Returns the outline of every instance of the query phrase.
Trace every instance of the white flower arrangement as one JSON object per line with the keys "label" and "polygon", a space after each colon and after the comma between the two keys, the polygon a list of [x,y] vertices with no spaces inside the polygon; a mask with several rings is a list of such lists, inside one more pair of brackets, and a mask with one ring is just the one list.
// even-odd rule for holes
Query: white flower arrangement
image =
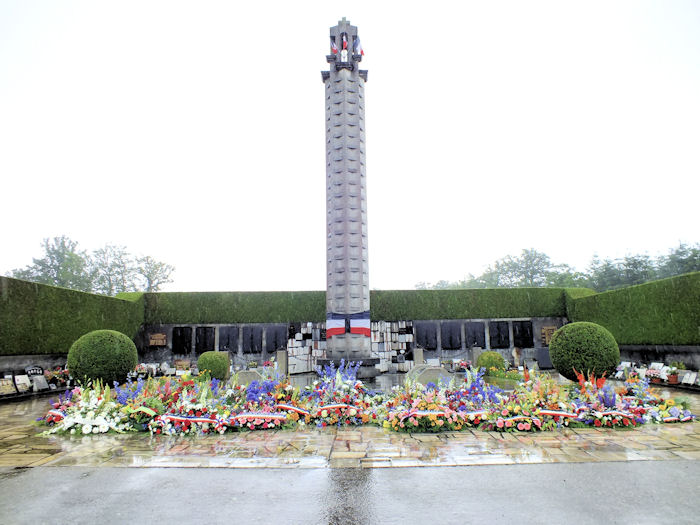
{"label": "white flower arrangement", "polygon": [[94,388],[81,391],[79,400],[67,409],[65,416],[62,420],[43,434],[50,434],[67,431],[73,434],[93,434],[106,433],[112,430],[120,433],[133,429],[127,417],[121,410],[118,404],[110,400],[109,389],[102,396]]}

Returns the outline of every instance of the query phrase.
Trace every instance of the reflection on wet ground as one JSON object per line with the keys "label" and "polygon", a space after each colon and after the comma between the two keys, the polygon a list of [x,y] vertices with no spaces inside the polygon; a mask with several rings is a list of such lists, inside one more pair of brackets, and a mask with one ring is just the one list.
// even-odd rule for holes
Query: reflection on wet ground
{"label": "reflection on wet ground", "polygon": [[[55,466],[150,467],[303,468],[334,467],[402,467],[622,461],[700,459],[700,423],[650,425],[630,430],[619,430],[592,428],[572,429],[534,434],[504,434],[493,432],[470,431],[435,434],[399,434],[378,427],[310,429],[299,431],[265,431],[196,437],[151,436],[147,434],[101,435],[80,437],[36,436],[42,429],[34,425],[34,419],[44,415],[48,407],[47,398],[0,404],[0,467]],[[694,413],[700,413],[700,395],[662,389],[662,395],[689,397]]]}

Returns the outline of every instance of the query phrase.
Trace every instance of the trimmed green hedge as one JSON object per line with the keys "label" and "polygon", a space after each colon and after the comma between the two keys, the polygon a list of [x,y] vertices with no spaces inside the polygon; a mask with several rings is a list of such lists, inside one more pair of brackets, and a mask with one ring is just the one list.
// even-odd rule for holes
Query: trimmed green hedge
{"label": "trimmed green hedge", "polygon": [[228,352],[207,351],[201,354],[197,362],[197,366],[200,373],[205,371],[209,372],[211,377],[224,381],[228,379],[230,375],[230,358]]}
{"label": "trimmed green hedge", "polygon": [[550,354],[553,365],[561,375],[573,381],[577,380],[577,373],[582,373],[587,379],[591,373],[598,377],[605,375],[610,376],[615,370],[620,361],[620,353],[618,345],[612,334],[605,328],[599,324],[588,322],[574,322],[559,328],[552,336],[549,347]]}
{"label": "trimmed green hedge", "polygon": [[560,317],[566,315],[564,295],[565,288],[513,288],[509,289],[475,289],[375,291],[371,292],[371,319],[376,320],[417,320],[440,319],[501,318],[534,317]]}
{"label": "trimmed green hedge", "polygon": [[164,324],[231,323],[259,323],[314,322],[326,321],[326,307],[325,292],[321,291],[311,292],[207,292],[185,293],[145,293],[145,324]]}
{"label": "trimmed green hedge", "polygon": [[69,351],[67,361],[67,367],[73,377],[82,382],[90,380],[101,380],[106,386],[112,386],[113,382],[123,383],[126,379],[129,372],[133,371],[138,363],[138,352],[133,340],[128,336],[115,330],[95,330],[84,335],[74,342]]}
{"label": "trimmed green hedge", "polygon": [[680,276],[601,293],[588,297],[580,297],[572,300],[568,315],[569,321],[589,321],[602,325],[611,332],[619,344],[659,344],[696,345],[700,344],[700,271]]}
{"label": "trimmed green hedge", "polygon": [[81,292],[0,276],[0,355],[41,354],[66,354],[74,341],[87,332],[99,329],[111,329],[124,333],[133,338],[137,333],[143,321],[144,305],[142,294],[136,294],[130,301]]}
{"label": "trimmed green hedge", "polygon": [[[371,316],[373,320],[399,320],[525,317],[559,317],[565,315],[565,288],[516,288],[508,289],[428,290],[370,291]],[[202,292],[198,293],[145,293],[146,313],[145,324],[210,323],[263,323],[305,321],[325,321],[325,292]]]}
{"label": "trimmed green hedge", "polygon": [[594,290],[587,288],[567,288],[564,293],[565,303],[565,309],[567,314],[571,311],[574,301],[579,298],[584,297],[588,297],[597,294]]}
{"label": "trimmed green hedge", "polygon": [[497,352],[493,351],[486,351],[479,354],[476,364],[477,369],[484,368],[487,376],[491,367],[501,370],[505,370],[506,366],[505,360],[501,354]]}

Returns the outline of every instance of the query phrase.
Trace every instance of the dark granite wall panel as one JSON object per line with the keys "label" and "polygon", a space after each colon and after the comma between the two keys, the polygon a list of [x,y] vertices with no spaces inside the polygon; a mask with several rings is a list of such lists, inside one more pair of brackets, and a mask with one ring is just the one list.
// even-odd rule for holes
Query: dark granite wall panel
{"label": "dark granite wall panel", "polygon": [[174,327],[172,337],[172,348],[173,354],[181,355],[190,353],[192,349],[192,327]]}
{"label": "dark granite wall panel", "polygon": [[461,349],[461,323],[456,321],[446,321],[441,323],[440,322],[441,330],[441,347],[445,350],[456,350]]}
{"label": "dark granite wall panel", "polygon": [[415,339],[418,345],[419,346],[427,350],[435,350],[437,347],[437,331],[435,322],[422,322],[418,321],[414,323],[414,329],[416,333]]}
{"label": "dark granite wall panel", "polygon": [[238,349],[239,329],[238,325],[232,325],[230,326],[221,326],[219,329],[219,351],[229,351],[237,354]]}
{"label": "dark granite wall panel", "polygon": [[465,325],[465,335],[466,339],[465,343],[468,348],[475,347],[486,348],[485,335],[485,326],[483,322],[467,322]]}
{"label": "dark granite wall panel", "polygon": [[493,321],[489,322],[490,346],[493,349],[502,349],[509,348],[510,344],[508,321]]}
{"label": "dark granite wall panel", "polygon": [[288,326],[283,324],[266,325],[265,330],[266,328],[265,348],[267,352],[273,352],[279,349],[283,349],[287,347]]}
{"label": "dark granite wall panel", "polygon": [[242,330],[242,347],[243,353],[258,353],[262,351],[262,342],[263,326],[259,325],[245,325]]}
{"label": "dark granite wall panel", "polygon": [[215,327],[196,327],[195,336],[195,352],[200,353],[207,351],[214,351],[215,335]]}
{"label": "dark granite wall panel", "polygon": [[524,348],[530,348],[534,346],[532,321],[513,321],[513,337],[514,341],[513,343],[515,347]]}

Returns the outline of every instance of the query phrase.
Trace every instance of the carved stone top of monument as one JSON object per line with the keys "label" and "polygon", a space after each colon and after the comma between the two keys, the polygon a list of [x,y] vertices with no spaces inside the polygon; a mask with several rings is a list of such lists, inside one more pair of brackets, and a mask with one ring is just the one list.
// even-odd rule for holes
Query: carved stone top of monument
{"label": "carved stone top of monument", "polygon": [[[361,61],[364,54],[356,26],[351,25],[344,16],[336,26],[330,27],[330,45],[331,53],[326,56],[327,62],[331,64],[331,70],[336,70],[347,69],[351,71],[357,70],[359,75],[366,81],[367,79],[367,71],[357,69],[357,65]],[[322,71],[322,77],[324,81],[329,77],[329,71]]]}

